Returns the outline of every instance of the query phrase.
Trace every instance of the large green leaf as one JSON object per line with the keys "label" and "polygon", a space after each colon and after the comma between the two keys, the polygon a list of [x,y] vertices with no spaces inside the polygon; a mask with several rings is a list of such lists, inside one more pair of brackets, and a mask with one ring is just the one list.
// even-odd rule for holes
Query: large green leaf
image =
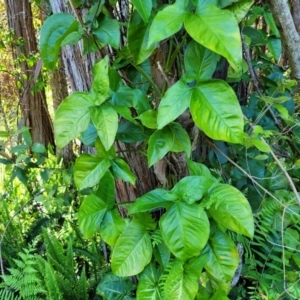
{"label": "large green leaf", "polygon": [[189,157],[191,153],[191,142],[188,134],[184,128],[178,123],[174,122],[173,122],[169,125],[168,126],[172,129],[174,136],[174,141],[172,146],[170,150],[172,152],[185,152],[185,154]]}
{"label": "large green leaf", "polygon": [[207,81],[200,84],[193,91],[190,108],[193,119],[198,126],[210,137],[217,140],[221,140],[233,143],[242,143],[243,129],[244,124],[242,111],[236,96],[230,86],[225,82],[221,80],[213,80],[211,81]]}
{"label": "large green leaf", "polygon": [[214,72],[216,68],[218,57],[218,55],[205,47],[194,41],[191,41],[188,45],[184,55],[184,62],[186,73],[190,75],[195,77],[200,80],[204,80],[211,79]]}
{"label": "large green leaf", "polygon": [[104,216],[103,220],[101,224],[100,234],[102,239],[104,240],[104,242],[111,246],[115,245],[120,235],[122,234],[126,227],[126,223],[125,221],[120,215],[117,209],[113,209],[106,212]]}
{"label": "large green leaf", "polygon": [[59,106],[56,112],[54,122],[54,132],[55,136],[56,144],[60,149],[67,145],[70,141],[78,136],[82,132],[86,130],[89,124],[90,120],[89,107],[94,105],[93,100],[88,93],[82,92],[74,92],[63,101]]}
{"label": "large green leaf", "polygon": [[184,18],[186,11],[182,1],[176,1],[176,3],[171,5],[167,6],[157,13],[157,14],[154,18],[150,29],[149,38],[148,44],[149,46],[164,39],[169,37],[179,31],[182,27]]}
{"label": "large green leaf", "polygon": [[184,262],[179,260],[175,260],[169,273],[167,276],[164,288],[165,296],[166,299],[178,300],[189,299],[195,299],[198,289],[198,284],[199,276],[195,275],[195,274],[190,272],[186,272],[184,266]]}
{"label": "large green leaf", "polygon": [[118,127],[118,116],[115,110],[111,106],[104,104],[103,105],[90,107],[90,115],[93,123],[96,129],[102,143],[106,151],[108,151],[114,143]]}
{"label": "large green leaf", "polygon": [[148,46],[149,30],[151,24],[151,20],[145,24],[141,17],[137,11],[133,11],[130,19],[127,36],[128,46],[129,51],[135,63],[139,64],[146,60],[151,54],[156,47],[157,47],[158,43],[154,43]]}
{"label": "large green leaf", "polygon": [[137,289],[137,300],[162,300],[163,298],[161,295],[158,284],[161,273],[156,267],[154,263],[148,265],[142,273],[139,278],[139,283]]}
{"label": "large green leaf", "polygon": [[131,0],[131,1],[139,13],[145,23],[147,23],[151,14],[152,6],[152,0]]}
{"label": "large green leaf", "polygon": [[39,43],[41,56],[45,66],[49,69],[53,70],[57,62],[61,44],[66,37],[73,32],[77,31],[79,27],[79,24],[76,20],[71,14],[63,13],[56,13],[47,18],[43,25],[41,29],[40,35],[40,39]]}
{"label": "large green leaf", "polygon": [[99,181],[104,175],[110,166],[110,162],[108,159],[90,155],[88,154],[83,154],[78,157],[75,163],[74,168],[74,179],[77,189],[83,189],[88,187],[92,187],[99,183]]}
{"label": "large green leaf", "polygon": [[222,10],[212,5],[203,7],[199,6],[196,13],[188,12],[185,17],[184,24],[187,31],[193,39],[207,48],[225,57],[236,71],[240,70],[242,66],[242,47],[239,28],[233,13],[227,10]]}
{"label": "large green leaf", "polygon": [[136,180],[136,176],[133,174],[128,165],[122,158],[118,157],[117,157],[112,160],[111,159],[112,170],[115,177],[120,178],[124,181],[127,182],[132,183],[130,184],[135,185]]}
{"label": "large green leaf", "polygon": [[81,231],[86,238],[91,237],[95,232],[99,231],[102,220],[107,208],[106,204],[98,197],[94,194],[89,194],[91,195],[87,196],[81,205],[79,209],[78,215],[78,219],[79,227]]}
{"label": "large green leaf", "polygon": [[95,104],[98,105],[102,104],[107,98],[109,94],[109,86],[108,65],[109,59],[107,55],[106,57],[101,60],[101,61],[94,65],[93,70],[93,74],[94,78],[92,84],[92,90],[95,94]]}
{"label": "large green leaf", "polygon": [[245,197],[239,190],[232,186],[225,184],[217,184],[210,192],[209,199],[215,203],[209,209],[210,214],[215,220],[215,221],[221,224],[225,227],[231,230],[245,235],[252,238],[254,234],[254,225],[253,216],[250,205]]}
{"label": "large green leaf", "polygon": [[151,166],[164,157],[171,148],[174,142],[174,134],[171,128],[169,127],[164,127],[163,129],[155,131],[151,136],[149,140],[148,151],[147,150],[148,163],[149,167]]}
{"label": "large green leaf", "polygon": [[120,39],[120,30],[119,25],[117,20],[109,18],[105,16],[103,16],[100,21],[99,19],[98,22],[98,26],[97,28],[92,30],[92,32],[101,46],[104,46],[108,44],[117,49],[119,47]]}
{"label": "large green leaf", "polygon": [[234,15],[238,23],[242,21],[242,20],[246,15],[253,4],[254,2],[254,0],[242,0],[235,3],[228,7],[228,11],[229,9]]}
{"label": "large green leaf", "polygon": [[108,208],[108,209],[112,209],[114,207],[115,203],[115,183],[114,178],[110,172],[108,170],[100,180],[98,189],[96,191],[96,195],[102,199],[106,204]]}
{"label": "large green leaf", "polygon": [[203,196],[209,189],[214,182],[211,178],[209,178],[202,176],[187,176],[180,180],[174,187],[171,191],[171,193],[176,194],[178,198],[179,199],[186,202],[191,204],[198,200],[200,200]]}
{"label": "large green leaf", "polygon": [[172,87],[168,89],[161,101],[158,109],[157,124],[159,129],[163,128],[164,126],[173,121],[185,111],[189,106],[192,94],[192,89],[188,87],[188,85],[182,80],[178,80]]}
{"label": "large green leaf", "polygon": [[130,208],[129,209],[127,213],[132,214],[140,212],[144,212],[152,210],[158,208],[169,208],[173,203],[169,201],[168,202],[165,198],[168,193],[169,192],[163,189],[156,189],[147,193],[136,199],[136,200]]}
{"label": "large green leaf", "polygon": [[146,265],[151,261],[152,253],[152,247],[149,233],[148,233],[143,225],[133,219],[122,234],[118,239],[113,250],[111,258],[111,266],[113,273],[119,276],[133,276],[143,271]]}
{"label": "large green leaf", "polygon": [[199,254],[204,247],[208,239],[209,233],[209,223],[208,218],[203,209],[196,204],[188,204],[184,202],[178,202],[173,205],[160,220],[160,226],[163,238],[167,246],[174,255],[180,259],[186,260]]}
{"label": "large green leaf", "polygon": [[206,247],[203,251],[204,255],[208,253],[208,257],[206,263],[204,267],[211,276],[218,281],[222,281],[229,282],[233,277],[236,270],[238,266],[239,260],[239,255],[236,247],[233,241],[224,233],[215,228],[211,233],[208,243]]}

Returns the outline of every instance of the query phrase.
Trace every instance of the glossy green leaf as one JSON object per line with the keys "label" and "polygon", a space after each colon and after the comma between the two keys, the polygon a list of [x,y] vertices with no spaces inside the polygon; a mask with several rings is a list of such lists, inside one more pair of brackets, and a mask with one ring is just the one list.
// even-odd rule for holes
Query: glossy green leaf
{"label": "glossy green leaf", "polygon": [[57,62],[61,44],[66,37],[73,32],[77,31],[79,27],[79,24],[76,20],[71,14],[63,13],[56,13],[47,18],[43,25],[41,29],[40,36],[40,41],[39,43],[40,47],[40,51],[43,62],[46,68],[53,70]]}
{"label": "glossy green leaf", "polygon": [[271,36],[272,37],[268,37],[268,43],[267,45],[275,60],[279,60],[282,52],[282,45],[281,40],[280,38],[276,38]]}
{"label": "glossy green leaf", "polygon": [[113,144],[109,150],[106,150],[104,147],[104,146],[99,137],[98,136],[95,142],[95,147],[97,154],[98,157],[106,158],[111,159],[114,157],[116,157],[116,152],[114,147]]}
{"label": "glossy green leaf", "polygon": [[142,273],[139,278],[139,283],[137,289],[137,300],[163,300],[163,298],[161,295],[160,290],[158,285],[161,272],[156,268],[155,264],[151,263],[145,269]]}
{"label": "glossy green leaf", "polygon": [[117,157],[112,160],[111,161],[112,170],[115,177],[122,179],[123,181],[131,183],[133,185],[135,185],[136,180],[136,176],[132,173],[129,166],[128,165],[122,158]]}
{"label": "glossy green leaf", "polygon": [[195,77],[200,80],[204,80],[211,79],[216,67],[218,59],[218,55],[214,52],[206,48],[195,41],[191,41],[188,45],[184,55],[184,62],[186,73]]}
{"label": "glossy green leaf", "polygon": [[131,1],[139,13],[144,22],[147,23],[151,14],[152,6],[152,0],[131,0]]}
{"label": "glossy green leaf", "polygon": [[90,118],[89,107],[95,104],[93,100],[88,93],[82,92],[74,92],[65,99],[59,106],[56,112],[54,122],[54,132],[55,136],[56,144],[60,149],[67,145],[70,141],[74,139],[82,132],[86,130],[90,122]]}
{"label": "glossy green leaf", "polygon": [[134,214],[139,212],[143,212],[150,211],[154,209],[163,207],[167,208],[171,206],[173,203],[169,201],[166,200],[166,196],[169,192],[163,189],[155,189],[137,198],[133,205],[129,207],[128,213],[130,214]]}
{"label": "glossy green leaf", "polygon": [[167,276],[164,288],[165,296],[166,299],[178,300],[187,299],[195,299],[197,293],[198,289],[199,282],[198,284],[199,277],[192,273],[186,271],[184,267],[184,262],[180,260],[175,260],[172,265],[171,269]]}
{"label": "glossy green leaf", "polygon": [[280,34],[273,16],[271,12],[264,11],[263,14],[263,16],[268,26],[271,30],[274,35],[278,38],[280,37]]}
{"label": "glossy green leaf", "polygon": [[185,27],[190,36],[199,43],[211,50],[225,57],[236,71],[240,70],[242,65],[242,46],[240,36],[240,31],[236,20],[233,14],[227,10],[222,10],[212,5],[211,6],[199,7],[195,14],[191,12],[187,12],[184,22]]}
{"label": "glossy green leaf", "polygon": [[107,98],[109,94],[109,85],[108,68],[108,64],[109,60],[108,56],[104,57],[101,61],[94,65],[93,70],[93,74],[94,78],[92,84],[92,90],[95,94],[95,104],[98,105],[102,104]]}
{"label": "glossy green leaf", "polygon": [[237,2],[228,7],[228,11],[229,9],[234,15],[238,23],[240,23],[247,14],[254,2],[254,0],[241,0]]}
{"label": "glossy green leaf", "polygon": [[93,124],[91,123],[89,123],[88,127],[85,131],[80,134],[80,139],[83,144],[89,146],[93,147],[95,146],[95,142],[98,136],[97,132]]}
{"label": "glossy green leaf", "polygon": [[117,209],[113,209],[106,212],[104,216],[101,224],[100,235],[104,242],[111,246],[115,245],[120,235],[122,234],[126,227],[126,223],[124,219],[120,216],[119,212]]}
{"label": "glossy green leaf", "polygon": [[157,47],[158,43],[148,44],[149,35],[149,31],[151,23],[151,21],[145,24],[141,17],[137,11],[133,11],[130,19],[127,36],[128,46],[129,51],[135,63],[139,64],[146,60],[151,54],[154,50]]}
{"label": "glossy green leaf", "polygon": [[236,270],[238,266],[239,260],[239,255],[236,247],[233,241],[224,233],[217,229],[212,231],[207,245],[203,252],[204,253],[208,253],[208,257],[206,263],[204,267],[211,276],[218,281],[222,281],[229,282],[233,277]]}
{"label": "glossy green leaf", "polygon": [[225,82],[221,80],[213,80],[204,82],[194,89],[191,101],[190,108],[193,119],[197,125],[201,129],[211,138],[217,140],[221,140],[233,143],[241,143],[242,141],[244,121],[243,120],[243,116],[240,105],[235,94],[229,85]]}
{"label": "glossy green leaf", "polygon": [[130,108],[129,107],[113,105],[113,109],[121,116],[125,119],[137,125],[139,125],[137,121],[132,117],[132,113]]}
{"label": "glossy green leaf", "polygon": [[209,169],[203,164],[195,162],[189,159],[187,159],[187,164],[189,171],[190,175],[197,176],[203,176],[207,178],[209,178],[216,181],[215,177],[213,177]]}
{"label": "glossy green leaf", "polygon": [[103,105],[99,106],[94,106],[89,108],[92,121],[96,129],[102,143],[106,151],[108,151],[114,143],[118,127],[118,116],[114,109],[111,106],[107,105]]}
{"label": "glossy green leaf", "polygon": [[31,150],[36,153],[45,153],[47,151],[44,145],[40,143],[36,143],[38,142],[34,143],[31,147]]}
{"label": "glossy green leaf", "polygon": [[166,127],[162,129],[155,131],[151,136],[149,140],[149,142],[147,154],[148,160],[148,165],[149,167],[156,163],[157,162],[167,154],[167,153],[171,148],[174,142],[174,134],[171,128],[170,127]]}
{"label": "glossy green leaf", "polygon": [[157,14],[154,18],[150,29],[148,45],[152,45],[152,44],[160,41],[169,37],[179,31],[182,27],[184,18],[186,11],[185,7],[182,5],[182,1],[176,1],[176,3],[171,5],[167,6],[157,13]]}
{"label": "glossy green leaf", "polygon": [[200,200],[203,196],[209,189],[214,182],[212,179],[202,176],[187,176],[182,179],[175,185],[171,191],[172,194],[176,194],[178,198],[179,199],[186,202],[191,204],[198,200]]}
{"label": "glossy green leaf", "polygon": [[107,274],[102,278],[97,287],[97,294],[102,296],[104,299],[109,300],[131,300],[130,296],[135,287],[131,280],[128,278],[122,278],[112,274]]}
{"label": "glossy green leaf", "polygon": [[108,208],[108,209],[112,209],[114,207],[115,203],[115,183],[114,178],[110,172],[108,170],[99,181],[99,186],[95,193],[100,198],[105,202]]}
{"label": "glossy green leaf", "polygon": [[90,237],[96,232],[100,230],[100,225],[102,221],[103,217],[106,212],[107,208],[106,204],[98,197],[94,194],[89,194],[91,195],[87,196],[81,205],[79,209],[78,215],[78,219],[79,227],[81,231],[86,238]]}
{"label": "glossy green leaf", "polygon": [[105,16],[103,16],[99,22],[97,28],[92,30],[93,35],[94,35],[101,46],[104,46],[108,44],[117,49],[118,49],[120,42],[120,30],[119,25],[117,20],[109,18]]}
{"label": "glossy green leaf", "polygon": [[178,123],[173,122],[167,127],[170,127],[172,129],[174,137],[174,141],[172,146],[170,150],[172,152],[185,152],[186,156],[188,156],[189,157],[191,153],[191,142],[188,134],[184,128]]}
{"label": "glossy green leaf", "polygon": [[157,128],[157,111],[153,109],[152,110],[148,110],[144,112],[137,117],[137,119],[141,120],[142,124],[148,128],[155,129]]}
{"label": "glossy green leaf", "polygon": [[116,137],[118,141],[119,140],[125,143],[129,143],[142,141],[149,138],[150,137],[152,132],[146,130],[141,126],[133,124],[130,122],[119,122],[119,125]]}
{"label": "glossy green leaf", "polygon": [[231,230],[245,235],[253,239],[254,231],[254,225],[253,216],[250,205],[245,197],[239,190],[232,186],[225,184],[219,184],[214,187],[210,192],[209,197],[214,203],[209,210],[210,215],[214,218],[215,221],[221,224],[225,227]]}
{"label": "glossy green leaf", "polygon": [[165,267],[168,263],[170,261],[171,253],[170,251],[165,244],[164,241],[161,241],[160,243],[155,246],[154,251],[153,253],[155,258],[158,263],[159,264],[163,267]]}
{"label": "glossy green leaf", "polygon": [[74,180],[77,188],[81,190],[88,187],[92,187],[99,183],[99,181],[104,175],[110,166],[110,162],[108,159],[90,155],[88,154],[81,154],[77,159],[74,166]]}
{"label": "glossy green leaf", "polygon": [[146,265],[151,261],[152,253],[152,247],[149,233],[147,232],[145,228],[140,222],[135,222],[133,219],[122,234],[118,239],[113,250],[111,258],[111,266],[113,273],[119,276],[133,276],[143,271]]}
{"label": "glossy green leaf", "polygon": [[192,89],[188,87],[188,85],[182,80],[178,80],[172,87],[168,89],[161,101],[158,110],[158,114],[157,119],[158,129],[162,128],[169,123],[173,121],[183,113],[189,106],[192,95]]}
{"label": "glossy green leaf", "polygon": [[199,254],[204,247],[208,239],[209,233],[209,223],[208,218],[203,209],[196,204],[188,204],[184,202],[178,202],[173,205],[160,220],[160,226],[163,238],[167,246],[174,255],[180,259],[186,260]]}

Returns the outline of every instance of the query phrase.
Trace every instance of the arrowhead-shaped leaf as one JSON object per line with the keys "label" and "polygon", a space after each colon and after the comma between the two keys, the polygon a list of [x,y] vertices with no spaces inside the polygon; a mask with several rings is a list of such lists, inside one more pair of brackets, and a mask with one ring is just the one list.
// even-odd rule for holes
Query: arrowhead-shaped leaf
{"label": "arrowhead-shaped leaf", "polygon": [[152,6],[152,0],[131,0],[131,1],[139,13],[145,23],[147,23],[151,14]]}
{"label": "arrowhead-shaped leaf", "polygon": [[247,200],[243,194],[239,190],[232,186],[225,184],[219,184],[214,187],[209,193],[209,197],[214,203],[209,210],[210,215],[214,218],[215,221],[221,224],[225,227],[229,229],[238,233],[243,234],[253,239],[254,231],[254,223],[252,211],[250,206]]}
{"label": "arrowhead-shaped leaf", "polygon": [[59,106],[57,110],[55,115],[54,126],[54,132],[55,136],[56,144],[59,148],[62,148],[68,144],[72,140],[76,138],[79,134],[87,129],[90,119],[89,107],[95,104],[89,94],[82,92],[75,92],[66,98]]}
{"label": "arrowhead-shaped leaf", "polygon": [[86,238],[90,237],[96,232],[100,230],[100,225],[107,208],[106,204],[98,197],[94,194],[89,194],[91,195],[87,196],[81,205],[78,213],[78,217],[79,227],[81,231]]}
{"label": "arrowhead-shaped leaf", "polygon": [[40,36],[40,50],[41,56],[45,66],[49,69],[53,70],[57,61],[61,45],[64,39],[70,34],[78,30],[79,24],[76,20],[71,14],[63,13],[56,13],[47,18],[41,29]]}
{"label": "arrowhead-shaped leaf", "polygon": [[180,259],[186,260],[199,254],[204,247],[208,239],[209,233],[209,223],[208,218],[203,209],[196,204],[188,204],[182,201],[173,205],[160,220],[160,226],[163,238],[167,246],[174,255]]}
{"label": "arrowhead-shaped leaf", "polygon": [[242,47],[239,28],[236,20],[233,14],[227,10],[222,10],[212,5],[203,7],[199,6],[195,14],[188,12],[185,17],[184,24],[187,31],[193,39],[207,48],[225,57],[236,71],[240,71],[242,64]]}
{"label": "arrowhead-shaped leaf", "polygon": [[108,208],[108,209],[112,209],[114,207],[115,203],[115,183],[114,178],[110,172],[111,171],[107,171],[104,175],[100,180],[99,182],[99,186],[95,193],[99,197],[105,202]]}
{"label": "arrowhead-shaped leaf", "polygon": [[102,105],[100,106],[96,106],[90,107],[90,113],[92,121],[96,129],[102,143],[106,151],[110,149],[114,142],[118,127],[118,116],[116,112],[111,106],[107,105]]}
{"label": "arrowhead-shaped leaf", "polygon": [[189,106],[192,95],[192,89],[188,87],[188,85],[182,80],[178,80],[172,87],[168,89],[161,101],[158,110],[158,114],[157,119],[158,129],[162,128],[166,125],[173,121],[185,111]]}
{"label": "arrowhead-shaped leaf", "polygon": [[111,159],[112,170],[115,177],[120,178],[124,181],[127,182],[132,183],[130,184],[135,185],[136,180],[136,176],[132,173],[129,166],[128,165],[122,158],[117,157],[112,160]]}
{"label": "arrowhead-shaped leaf", "polygon": [[243,129],[244,124],[242,111],[236,96],[230,86],[225,82],[221,80],[213,80],[200,83],[197,87],[193,89],[193,93],[190,105],[190,108],[193,119],[197,125],[201,129],[211,138],[217,140],[221,140],[233,143],[242,143]]}
{"label": "arrowhead-shaped leaf", "polygon": [[90,155],[88,154],[83,154],[78,157],[75,163],[74,168],[74,180],[77,188],[81,190],[88,187],[92,187],[99,183],[99,181],[104,175],[110,166],[110,162],[108,159]]}
{"label": "arrowhead-shaped leaf", "polygon": [[188,134],[184,128],[178,123],[173,122],[169,125],[168,126],[172,129],[174,136],[174,141],[172,146],[170,150],[172,152],[185,152],[187,156],[190,156],[191,152],[191,142]]}
{"label": "arrowhead-shaped leaf", "polygon": [[150,236],[149,234],[143,225],[133,220],[126,228],[125,230],[119,238],[113,249],[111,260],[111,266],[113,273],[119,276],[133,276],[143,271],[146,265],[151,261],[152,253],[152,248]]}

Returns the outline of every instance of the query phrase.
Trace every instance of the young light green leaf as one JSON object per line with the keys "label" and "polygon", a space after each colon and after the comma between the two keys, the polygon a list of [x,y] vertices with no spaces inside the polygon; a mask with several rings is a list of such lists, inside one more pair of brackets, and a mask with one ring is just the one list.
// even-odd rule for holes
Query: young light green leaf
{"label": "young light green leaf", "polygon": [[158,114],[157,119],[158,129],[162,128],[166,125],[173,121],[185,111],[189,106],[192,95],[192,89],[188,87],[188,85],[182,80],[178,80],[172,87],[168,89],[161,101],[158,110]]}
{"label": "young light green leaf", "polygon": [[236,96],[230,86],[225,82],[221,80],[205,81],[194,89],[191,101],[190,108],[193,119],[197,125],[201,129],[211,138],[217,140],[221,140],[233,143],[242,143],[243,129],[244,124],[242,111]]}
{"label": "young light green leaf", "polygon": [[98,197],[94,194],[89,194],[91,195],[87,196],[81,205],[79,209],[78,215],[78,219],[79,227],[81,231],[86,238],[90,237],[96,232],[100,230],[100,225],[107,208],[106,204]]}
{"label": "young light green leaf", "polygon": [[47,18],[43,25],[41,29],[40,36],[40,41],[39,43],[40,47],[40,51],[42,59],[46,68],[53,70],[57,62],[61,44],[66,37],[73,32],[77,31],[79,27],[79,24],[76,20],[71,14],[63,13],[56,13]]}
{"label": "young light green leaf", "polygon": [[158,43],[148,44],[149,35],[149,31],[151,23],[151,18],[146,24],[142,19],[137,11],[133,11],[130,19],[127,38],[129,51],[134,61],[137,65],[145,61],[152,53],[156,47],[157,47]]}
{"label": "young light green leaf", "polygon": [[171,128],[167,127],[163,128],[163,129],[155,131],[151,136],[149,140],[148,151],[147,150],[148,166],[150,167],[166,155],[167,153],[171,148],[174,142],[174,134]]}
{"label": "young light green leaf", "polygon": [[91,118],[99,136],[102,143],[106,151],[110,149],[114,142],[118,127],[118,116],[114,109],[109,105],[103,105],[99,106],[96,106],[90,107],[90,112]]}
{"label": "young light green leaf", "polygon": [[133,220],[130,223],[118,239],[113,250],[111,258],[111,266],[113,273],[119,276],[133,276],[143,271],[146,265],[151,261],[152,253],[152,248],[150,236],[142,224]]}
{"label": "young light green leaf", "polygon": [[254,2],[254,0],[241,0],[237,2],[228,7],[228,11],[229,9],[234,15],[238,23],[240,23],[242,20],[247,14]]}
{"label": "young light green leaf", "polygon": [[196,204],[189,204],[182,202],[175,203],[165,214],[160,220],[160,226],[163,238],[167,246],[175,256],[182,260],[186,260],[199,254],[207,242],[209,235],[209,223],[208,218],[203,209]]}
{"label": "young light green leaf", "polygon": [[130,168],[126,162],[121,158],[119,157],[115,157],[115,158],[111,160],[111,164],[113,173],[115,177],[120,178],[124,181],[127,182],[132,183],[130,184],[135,185],[136,180],[136,176],[131,172]]}
{"label": "young light green leaf", "polygon": [[173,131],[174,137],[174,141],[172,146],[170,150],[172,152],[185,152],[186,156],[189,157],[191,153],[191,144],[189,136],[185,129],[178,123],[173,122],[169,125],[168,125]]}
{"label": "young light green leaf", "polygon": [[189,171],[190,175],[199,176],[203,176],[205,177],[213,180],[216,181],[216,178],[212,176],[211,172],[210,171],[205,165],[200,163],[195,162],[191,161],[193,160],[187,159],[187,164]]}
{"label": "young light green leaf", "polygon": [[161,295],[160,290],[158,284],[161,273],[160,269],[159,271],[155,265],[156,264],[150,263],[145,269],[142,273],[139,278],[139,283],[137,289],[137,299],[150,300],[163,300],[163,298]]}
{"label": "young light green leaf", "polygon": [[211,79],[216,67],[218,59],[218,55],[205,47],[194,41],[191,41],[188,45],[186,50],[184,54],[184,62],[186,73],[193,75],[200,80],[204,80]]}
{"label": "young light green leaf", "polygon": [[109,60],[108,56],[104,57],[101,61],[94,65],[93,70],[93,74],[94,78],[92,84],[92,90],[95,94],[95,104],[97,105],[101,105],[107,98],[109,94],[109,85],[108,68],[108,64]]}
{"label": "young light green leaf", "polygon": [[236,71],[240,70],[242,66],[242,47],[239,28],[236,20],[233,14],[227,10],[222,10],[213,5],[209,5],[211,6],[199,7],[195,14],[188,11],[185,17],[184,24],[187,31],[193,39],[207,48],[225,57]]}
{"label": "young light green leaf", "polygon": [[187,176],[180,180],[173,188],[170,192],[177,195],[179,200],[180,199],[190,204],[196,202],[194,201],[200,200],[203,196],[209,189],[214,182],[211,178],[209,178],[202,176]]}
{"label": "young light green leaf", "polygon": [[176,3],[167,6],[157,13],[157,15],[155,16],[150,29],[149,37],[148,46],[150,46],[155,43],[167,38],[179,31],[182,27],[184,18],[186,11],[185,7],[182,5],[181,1],[176,1]]}
{"label": "young light green leaf", "polygon": [[95,142],[95,146],[98,158],[99,157],[111,159],[116,156],[116,152],[114,147],[113,144],[109,150],[106,150],[104,147],[104,146],[99,137],[98,136]]}
{"label": "young light green leaf", "polygon": [[170,271],[167,276],[164,288],[165,296],[166,299],[178,300],[187,299],[195,299],[198,289],[199,282],[198,284],[199,277],[193,273],[187,272],[184,267],[184,262],[180,260],[175,260]]}
{"label": "young light green leaf", "polygon": [[79,190],[89,187],[92,187],[99,183],[99,181],[104,175],[110,166],[110,162],[108,159],[90,155],[88,154],[83,154],[78,157],[75,163],[74,168],[74,179],[76,186]]}
{"label": "young light green leaf", "polygon": [[114,178],[111,173],[112,172],[107,171],[100,180],[99,182],[99,186],[95,193],[95,194],[105,202],[108,208],[108,209],[112,209],[115,205],[115,183]]}
{"label": "young light green leaf", "polygon": [[63,101],[59,106],[56,112],[54,122],[54,132],[55,136],[56,144],[60,149],[67,145],[70,141],[74,139],[82,132],[86,130],[89,124],[90,120],[89,107],[95,104],[93,100],[88,93],[82,92],[74,92]]}
{"label": "young light green leaf", "polygon": [[147,23],[151,14],[152,6],[152,0],[131,0],[131,1],[139,13],[144,22]]}
{"label": "young light green leaf", "polygon": [[236,247],[233,241],[224,233],[217,229],[212,231],[207,245],[203,252],[204,253],[208,253],[208,257],[206,263],[204,267],[211,276],[218,281],[229,282],[233,277],[236,270],[238,266],[239,260],[239,255]]}
{"label": "young light green leaf", "polygon": [[168,193],[168,191],[163,189],[156,189],[147,193],[136,199],[136,200],[130,208],[129,207],[128,213],[130,214],[134,214],[140,212],[144,212],[163,207],[165,208],[169,208],[173,203],[173,202],[166,200],[166,196]]}
{"label": "young light green leaf", "polygon": [[135,118],[141,120],[142,124],[148,128],[155,129],[157,129],[157,111],[153,109],[152,110],[148,110],[144,112],[137,117]]}
{"label": "young light green leaf", "polygon": [[214,220],[222,225],[227,228],[238,233],[243,234],[253,239],[254,231],[254,224],[252,211],[250,206],[247,200],[243,194],[237,189],[232,186],[225,184],[218,184],[208,193],[210,193],[209,197],[214,203],[209,210],[210,215],[214,218]]}
{"label": "young light green leaf", "polygon": [[108,44],[117,49],[118,49],[120,41],[120,30],[119,25],[117,20],[109,18],[105,16],[103,16],[99,22],[97,28],[92,30],[93,35],[94,35],[99,43],[104,46]]}
{"label": "young light green leaf", "polygon": [[115,246],[116,243],[120,235],[122,234],[126,227],[126,223],[125,221],[120,215],[117,209],[113,209],[106,212],[100,227],[100,233],[101,237],[104,241],[106,243],[111,246]]}

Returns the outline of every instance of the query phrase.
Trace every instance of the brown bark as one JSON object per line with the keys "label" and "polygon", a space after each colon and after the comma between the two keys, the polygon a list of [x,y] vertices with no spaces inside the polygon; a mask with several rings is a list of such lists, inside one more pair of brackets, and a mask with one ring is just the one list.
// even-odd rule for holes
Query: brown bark
{"label": "brown bark", "polygon": [[28,58],[37,52],[37,45],[36,41],[31,8],[30,4],[28,0],[15,0],[13,1],[5,0],[8,23],[9,28],[14,32],[14,43],[12,47],[13,54],[13,58],[15,62],[15,67],[20,69],[21,73],[19,79],[22,85],[19,89],[19,98],[21,110],[25,125],[30,128],[33,142],[38,142],[47,146],[49,144],[54,145],[53,129],[46,102],[46,98],[44,89],[41,89],[33,94],[32,89],[35,83],[34,79],[36,66],[29,66],[26,59],[20,59],[22,55],[26,58]]}

